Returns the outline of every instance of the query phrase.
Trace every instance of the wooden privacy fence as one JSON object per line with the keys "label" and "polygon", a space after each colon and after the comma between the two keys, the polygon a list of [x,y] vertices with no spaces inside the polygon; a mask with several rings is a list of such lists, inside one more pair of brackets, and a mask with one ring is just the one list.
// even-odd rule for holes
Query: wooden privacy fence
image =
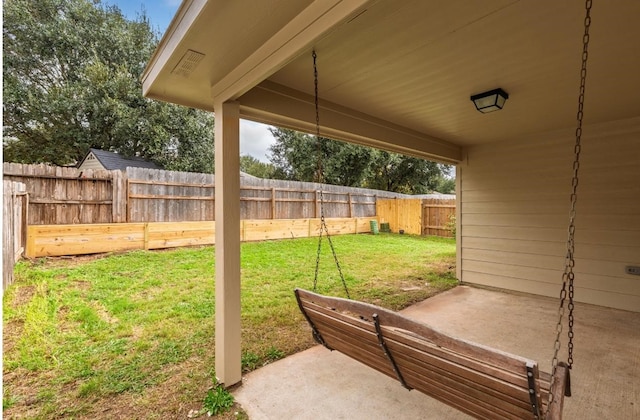
{"label": "wooden privacy fence", "polygon": [[[194,184],[170,181],[127,179],[127,221],[200,220],[215,220],[214,211],[215,200],[214,195],[215,187],[213,183]],[[244,185],[240,187],[241,219],[273,219],[316,218],[320,217],[320,191],[291,188]],[[376,194],[323,191],[325,215],[329,214],[333,217],[366,217],[375,215]]]}
{"label": "wooden privacy fence", "polygon": [[455,216],[456,202],[454,198],[424,198],[420,199],[378,199],[376,206],[376,212],[381,224],[388,223],[392,232],[398,232],[400,229],[409,234],[424,235],[431,235],[447,237],[452,237],[455,224]]}
{"label": "wooden privacy fence", "polygon": [[423,200],[422,205],[422,235],[432,235],[448,237],[454,236],[455,229],[456,199],[445,199],[433,198]]}
{"label": "wooden privacy fence", "polygon": [[[209,174],[178,172],[139,168],[127,168],[126,172],[122,171],[79,170],[75,168],[4,163],[4,179],[25,183],[29,197],[28,225],[147,222],[214,221],[214,176]],[[319,190],[323,191],[325,216],[331,218],[354,217],[372,217],[376,215],[376,202],[378,198],[408,197],[402,194],[380,191],[303,182],[268,180],[241,175],[241,219],[281,219],[316,218],[320,216],[320,203]]]}
{"label": "wooden privacy fence", "polygon": [[81,171],[75,168],[60,167],[45,165],[27,165],[12,163],[4,163],[4,179],[24,183],[29,196],[29,204],[27,224],[61,224],[125,222],[126,197],[125,192],[125,179],[122,171],[87,170]]}
{"label": "wooden privacy fence", "polygon": [[[214,175],[131,168],[124,171],[79,170],[74,168],[4,163],[5,181],[21,182],[24,187],[21,191],[5,187],[5,209],[4,260],[13,262],[20,249],[26,247],[28,257],[83,254],[134,249],[151,249],[190,245],[213,244],[214,231]],[[356,233],[369,232],[371,219],[389,223],[393,232],[403,229],[406,233],[451,236],[450,217],[455,211],[455,199],[444,200],[425,197],[407,200],[407,195],[380,191],[301,182],[261,179],[241,174],[241,234],[244,241],[315,236],[320,215],[320,197],[324,197],[324,214],[335,233]],[[17,238],[24,242],[12,244],[14,251],[9,251],[9,241]],[[11,218],[15,233],[9,232],[7,224]],[[5,277],[13,272],[5,264]],[[24,238],[28,228],[26,244]]]}
{"label": "wooden privacy fence", "polygon": [[[211,245],[215,243],[215,221],[193,221],[191,222],[170,222],[64,225],[33,225],[28,227],[28,236],[26,256],[32,258],[47,256],[76,255],[144,249],[156,249],[200,245]],[[253,241],[307,237],[319,235],[320,219],[241,220],[241,241]],[[377,218],[338,218],[326,219],[329,232],[334,235],[370,232],[370,221]]]}
{"label": "wooden privacy fence", "polygon": [[13,275],[15,262],[19,260],[23,254],[27,238],[26,224],[28,204],[28,197],[25,184],[4,180],[3,185],[3,291],[13,283],[14,276]]}

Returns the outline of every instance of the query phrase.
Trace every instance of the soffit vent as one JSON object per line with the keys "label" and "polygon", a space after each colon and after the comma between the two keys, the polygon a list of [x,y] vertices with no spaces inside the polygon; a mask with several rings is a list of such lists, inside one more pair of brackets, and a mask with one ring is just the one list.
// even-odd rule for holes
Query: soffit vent
{"label": "soffit vent", "polygon": [[187,50],[187,51],[176,66],[172,71],[173,74],[179,75],[185,77],[189,77],[204,57],[205,55],[201,53],[191,50]]}

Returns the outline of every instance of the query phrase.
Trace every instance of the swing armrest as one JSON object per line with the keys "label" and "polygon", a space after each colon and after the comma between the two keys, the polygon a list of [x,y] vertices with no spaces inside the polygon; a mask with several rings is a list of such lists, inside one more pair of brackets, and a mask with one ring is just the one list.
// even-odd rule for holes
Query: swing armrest
{"label": "swing armrest", "polygon": [[559,362],[554,377],[554,389],[550,390],[550,394],[552,395],[552,402],[548,409],[546,419],[549,420],[560,420],[562,417],[563,405],[565,396],[571,396],[570,375],[570,370],[564,362]]}

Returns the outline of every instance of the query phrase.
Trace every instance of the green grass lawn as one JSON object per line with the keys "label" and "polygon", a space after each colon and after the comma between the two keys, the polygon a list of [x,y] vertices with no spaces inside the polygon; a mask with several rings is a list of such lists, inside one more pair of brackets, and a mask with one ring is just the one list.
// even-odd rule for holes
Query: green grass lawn
{"label": "green grass lawn", "polygon": [[[4,418],[185,418],[190,410],[199,410],[214,377],[214,247],[203,247],[149,252],[141,251],[96,258],[46,259],[16,265],[16,283],[5,291],[3,306]],[[242,244],[242,312],[243,368],[247,371],[314,345],[310,332],[297,307],[293,293],[295,287],[312,289],[316,255],[317,239],[296,239]],[[405,235],[347,235],[332,237],[352,298],[398,310],[455,285],[455,243],[452,239],[418,237]],[[328,244],[324,241],[318,291],[325,294],[345,296]]]}

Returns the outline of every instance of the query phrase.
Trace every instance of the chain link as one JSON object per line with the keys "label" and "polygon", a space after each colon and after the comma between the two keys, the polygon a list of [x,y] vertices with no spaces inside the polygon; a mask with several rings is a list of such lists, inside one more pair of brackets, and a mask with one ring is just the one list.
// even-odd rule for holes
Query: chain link
{"label": "chain link", "polygon": [[[582,61],[580,73],[580,85],[578,101],[578,110],[576,115],[577,125],[575,132],[574,160],[573,164],[572,189],[570,197],[569,227],[568,228],[567,249],[564,272],[562,276],[562,286],[560,294],[560,302],[552,362],[552,367],[550,388],[553,389],[558,363],[558,356],[561,345],[560,338],[563,328],[563,320],[565,313],[565,302],[568,296],[568,358],[567,363],[569,368],[572,368],[573,361],[574,315],[574,281],[575,275],[573,271],[575,264],[574,254],[575,248],[575,225],[577,194],[579,179],[582,129],[584,112],[584,103],[587,69],[589,38],[589,31],[591,23],[591,16],[592,0],[586,0],[585,5],[586,14],[584,20],[584,27]],[[553,394],[549,393],[548,412],[553,402]]]}
{"label": "chain link", "polygon": [[[348,299],[351,299],[350,295],[334,245],[330,235],[328,227],[325,220],[324,207],[324,193],[321,186],[319,194],[320,202],[320,230],[317,251],[315,271],[313,286],[313,290],[316,291],[319,274],[319,270],[323,232],[325,233],[344,289]],[[316,177],[317,183],[324,184],[324,173],[322,163],[322,158],[323,154],[322,145],[323,141],[320,136],[319,104],[318,85],[317,55],[314,49],[312,52],[314,76],[314,97],[316,124],[316,137],[318,153],[318,167]]]}
{"label": "chain link", "polygon": [[[317,57],[315,50],[312,51],[314,78],[314,99],[315,107],[316,129],[316,140],[318,143],[318,170],[316,174],[316,182],[321,183],[322,170],[321,163],[321,152],[319,142],[320,127],[319,122],[318,86]],[[321,251],[323,230],[323,225],[322,227],[324,213],[323,208],[323,202],[322,189],[320,195],[321,223],[317,251],[314,280],[313,285],[313,291],[315,292],[317,288],[317,283],[319,275],[319,271]]]}
{"label": "chain link", "polygon": [[319,103],[318,82],[317,59],[317,55],[314,49],[312,52],[313,61],[314,81],[314,94],[315,116],[315,129],[317,149],[317,172],[315,178],[317,183],[324,184],[324,172],[322,162],[323,152],[322,147],[322,143],[320,135]]}

